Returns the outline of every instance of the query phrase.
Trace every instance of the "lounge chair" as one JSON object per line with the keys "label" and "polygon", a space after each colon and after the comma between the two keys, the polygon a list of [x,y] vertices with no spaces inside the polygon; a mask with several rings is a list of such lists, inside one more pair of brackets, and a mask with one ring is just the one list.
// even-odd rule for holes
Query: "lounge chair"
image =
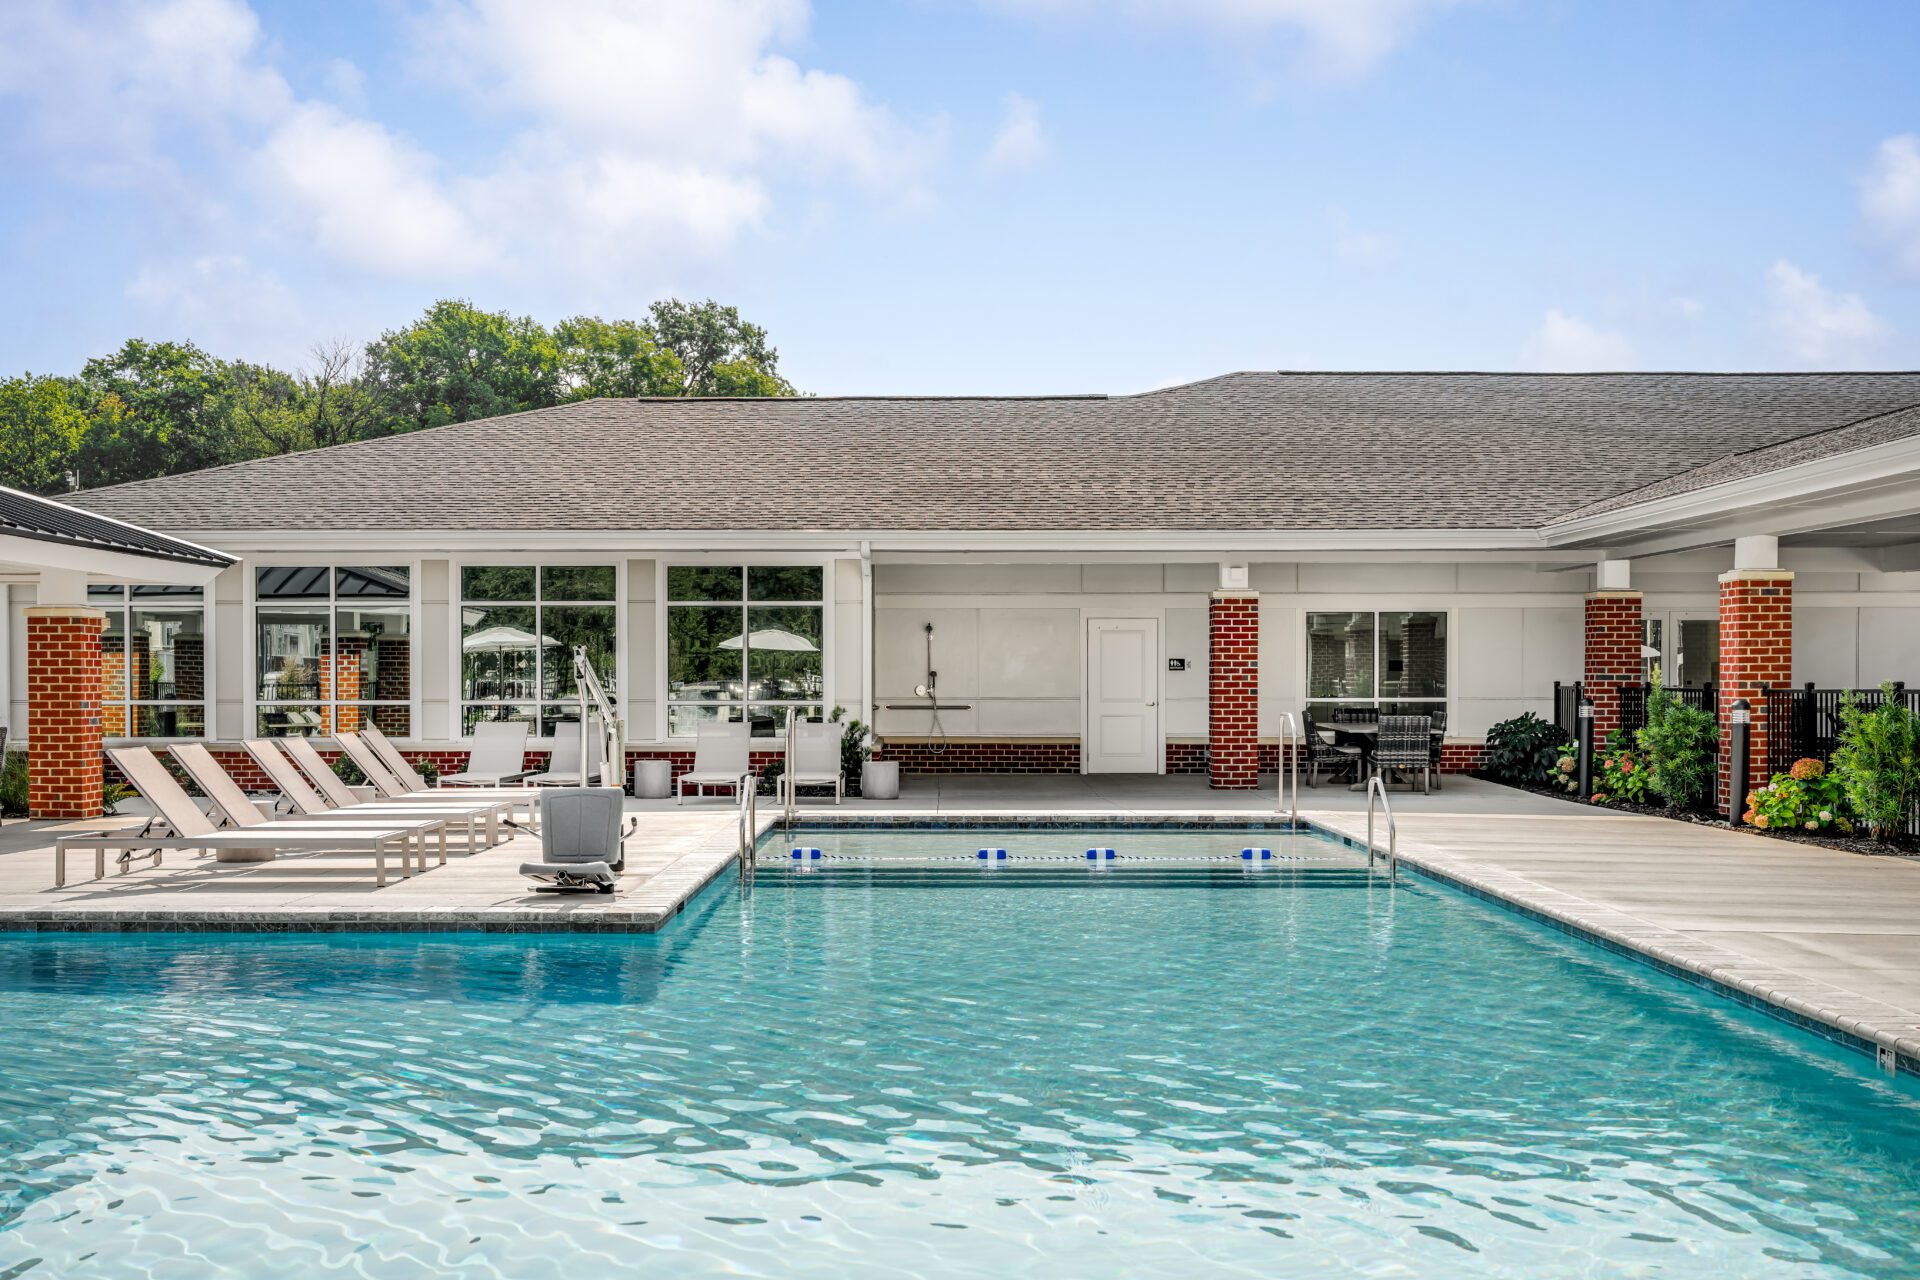
{"label": "lounge chair", "polygon": [[749,727],[746,723],[707,721],[699,724],[696,735],[694,763],[691,770],[677,778],[676,803],[683,803],[688,785],[700,787],[725,786],[738,790],[744,776],[750,772],[749,748],[750,744]]}
{"label": "lounge chair", "polygon": [[[277,820],[262,811],[203,744],[179,742],[168,749],[214,809],[222,826],[235,829],[260,828],[281,825],[369,827],[386,826],[399,819],[399,815],[364,815],[345,810]],[[405,820],[420,823],[438,834],[439,864],[445,866],[447,829],[451,824],[462,824],[470,847],[480,834],[482,814],[449,810],[436,813],[415,813]]]}
{"label": "lounge chair", "polygon": [[[458,808],[482,802],[505,802],[526,807],[528,825],[537,825],[538,792],[522,788],[414,791],[386,799],[365,802],[338,777],[308,738],[282,738],[275,740],[288,757],[294,761],[329,804],[336,808],[348,808],[363,804],[379,804],[404,799],[408,806],[430,807],[443,805]],[[507,822],[516,822],[510,809]]]}
{"label": "lounge chair", "polygon": [[588,762],[587,777],[583,780],[581,768],[581,736],[578,720],[558,722],[555,727],[553,746],[544,771],[528,775],[523,781],[528,786],[598,787],[602,782],[605,749],[598,725],[590,723],[588,735]]}
{"label": "lounge chair", "polygon": [[797,802],[797,788],[804,786],[831,786],[834,790],[834,804],[841,803],[844,792],[844,780],[841,769],[841,733],[838,726],[832,723],[802,722],[793,726],[793,748],[786,762],[784,781],[790,798]]}
{"label": "lounge chair", "polygon": [[542,861],[521,864],[520,873],[541,882],[535,892],[594,892],[611,895],[615,890],[615,876],[625,869],[624,844],[637,825],[637,820],[623,817],[623,791],[618,788],[573,788],[555,790],[543,799]]}
{"label": "lounge chair", "polygon": [[439,787],[497,787],[522,781],[530,772],[525,766],[527,724],[515,721],[487,721],[475,725],[467,767],[459,773],[440,775]]}
{"label": "lounge chair", "polygon": [[[308,817],[345,813],[358,817],[395,817],[416,814],[427,820],[439,815],[470,815],[486,820],[486,843],[491,845],[506,837],[500,826],[511,821],[514,800],[487,798],[476,792],[460,793],[461,804],[443,803],[432,797],[362,801],[344,784],[338,787],[339,804],[333,804],[307,781],[297,766],[272,739],[252,739],[242,744],[279,793],[281,803],[292,813]],[[472,843],[472,823],[468,823],[470,848]],[[338,784],[339,779],[328,770],[326,774]]]}
{"label": "lounge chair", "polygon": [[359,731],[359,735],[373,751],[390,773],[411,792],[424,792],[432,789],[426,780],[376,725],[368,723]]}
{"label": "lounge chair", "polygon": [[117,851],[123,874],[136,857],[147,856],[157,868],[168,849],[226,852],[262,860],[281,850],[370,851],[375,857],[377,886],[386,884],[386,853],[398,852],[403,875],[409,875],[408,850],[416,850],[424,868],[424,845],[431,822],[411,823],[397,817],[389,823],[368,825],[275,823],[266,827],[220,830],[147,748],[114,748],[106,752],[117,768],[155,809],[155,816],[137,830],[94,832],[60,836],[55,843],[55,886],[64,887],[67,854],[88,849],[95,855],[95,879],[105,876],[105,854]]}

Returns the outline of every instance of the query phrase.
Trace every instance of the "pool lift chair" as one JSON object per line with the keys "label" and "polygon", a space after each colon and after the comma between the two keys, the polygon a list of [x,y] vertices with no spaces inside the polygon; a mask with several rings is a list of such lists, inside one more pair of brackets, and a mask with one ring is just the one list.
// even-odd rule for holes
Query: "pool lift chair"
{"label": "pool lift chair", "polygon": [[[625,843],[637,827],[638,818],[625,816],[623,787],[562,786],[549,788],[540,796],[542,861],[521,864],[520,873],[538,882],[535,892],[591,892],[610,895],[615,892],[615,877],[625,869]],[[624,762],[621,723],[592,670],[583,645],[574,649],[575,678],[580,706],[581,760],[593,758],[586,735],[598,731],[606,760]]]}

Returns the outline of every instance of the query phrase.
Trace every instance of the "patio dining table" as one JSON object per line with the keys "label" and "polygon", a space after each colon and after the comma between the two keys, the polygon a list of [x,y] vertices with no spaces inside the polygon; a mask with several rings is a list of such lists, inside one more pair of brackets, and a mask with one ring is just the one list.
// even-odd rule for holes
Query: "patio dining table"
{"label": "patio dining table", "polygon": [[[1333,732],[1336,743],[1356,746],[1360,752],[1359,780],[1348,788],[1351,792],[1365,790],[1371,771],[1371,759],[1377,744],[1380,727],[1378,719],[1365,721],[1325,722],[1316,726]],[[1442,735],[1444,730],[1432,729],[1431,734]]]}

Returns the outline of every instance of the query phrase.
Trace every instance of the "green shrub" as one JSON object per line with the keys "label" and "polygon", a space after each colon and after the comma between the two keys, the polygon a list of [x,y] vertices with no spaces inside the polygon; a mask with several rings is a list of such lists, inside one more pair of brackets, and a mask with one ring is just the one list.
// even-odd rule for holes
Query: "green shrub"
{"label": "green shrub", "polygon": [[1650,771],[1642,754],[1636,750],[1629,734],[1625,730],[1617,729],[1611,733],[1597,760],[1597,775],[1591,801],[1603,804],[1613,802],[1640,804],[1646,803],[1650,785]]}
{"label": "green shrub", "polygon": [[1796,762],[1789,773],[1775,773],[1769,782],[1746,795],[1742,821],[1763,830],[1853,830],[1853,825],[1848,816],[1845,792],[1837,776],[1829,772],[1823,762],[1808,757]]}
{"label": "green shrub", "polygon": [[1558,726],[1529,712],[1518,717],[1497,723],[1487,733],[1487,747],[1482,764],[1482,773],[1493,780],[1520,785],[1545,785],[1555,778],[1565,736]]}
{"label": "green shrub", "polygon": [[7,751],[0,763],[0,816],[26,816],[29,803],[27,753],[23,751]]}
{"label": "green shrub", "polygon": [[1657,687],[1647,697],[1646,724],[1636,735],[1648,772],[1647,783],[1649,790],[1670,808],[1688,810],[1704,809],[1711,800],[1717,778],[1717,747],[1719,732],[1712,712],[1683,702]]}
{"label": "green shrub", "polygon": [[366,785],[368,779],[351,758],[342,753],[329,764],[333,772],[345,783],[350,786]]}
{"label": "green shrub", "polygon": [[137,792],[124,782],[117,780],[103,771],[103,810],[105,815],[117,815],[119,804],[136,796]]}
{"label": "green shrub", "polygon": [[1903,832],[1916,795],[1920,793],[1920,723],[1888,682],[1882,686],[1882,697],[1877,705],[1868,706],[1850,692],[1842,703],[1840,745],[1833,755],[1832,770],[1854,814],[1876,839],[1887,839]]}

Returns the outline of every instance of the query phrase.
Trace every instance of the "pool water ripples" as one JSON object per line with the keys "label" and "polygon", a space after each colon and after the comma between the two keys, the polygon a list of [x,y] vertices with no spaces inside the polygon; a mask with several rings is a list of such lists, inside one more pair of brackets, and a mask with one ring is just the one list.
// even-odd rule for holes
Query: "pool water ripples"
{"label": "pool water ripples", "polygon": [[[670,1276],[1909,1276],[1920,1273],[1920,1093],[1833,1048],[1613,956],[1427,884],[1370,880],[1333,851],[1313,870],[995,869],[962,886],[948,867],[905,865],[974,834],[810,836],[832,855],[822,868],[761,867],[750,895],[723,881],[661,936],[335,935],[11,935],[0,942],[0,1276],[259,1276],[449,1277],[578,1277],[646,1267]],[[1247,843],[1243,833],[1158,835],[1116,832],[1048,836],[1138,851]]]}

